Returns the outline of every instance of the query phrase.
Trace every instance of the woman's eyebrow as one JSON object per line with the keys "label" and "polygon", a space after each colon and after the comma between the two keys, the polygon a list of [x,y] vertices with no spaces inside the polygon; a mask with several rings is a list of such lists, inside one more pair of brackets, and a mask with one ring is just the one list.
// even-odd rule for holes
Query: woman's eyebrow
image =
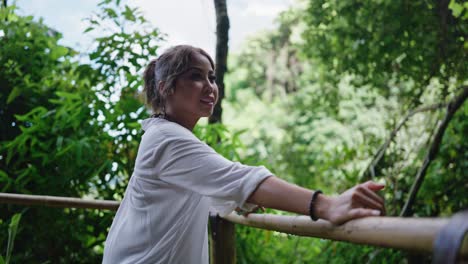
{"label": "woman's eyebrow", "polygon": [[[198,67],[193,67],[193,66],[187,69],[189,70],[186,71],[196,70],[201,72],[205,72],[204,71],[203,69]],[[214,71],[210,69],[208,72],[210,74],[214,74]]]}

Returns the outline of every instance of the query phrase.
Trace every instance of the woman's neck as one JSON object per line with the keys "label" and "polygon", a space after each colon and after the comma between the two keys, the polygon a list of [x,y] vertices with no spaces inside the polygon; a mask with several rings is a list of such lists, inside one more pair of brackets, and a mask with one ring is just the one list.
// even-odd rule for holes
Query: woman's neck
{"label": "woman's neck", "polygon": [[169,121],[174,122],[186,128],[191,131],[192,131],[199,119],[200,118],[192,119],[194,118],[190,118],[185,115],[175,115],[172,113],[166,113],[166,116],[165,114],[164,118]]}

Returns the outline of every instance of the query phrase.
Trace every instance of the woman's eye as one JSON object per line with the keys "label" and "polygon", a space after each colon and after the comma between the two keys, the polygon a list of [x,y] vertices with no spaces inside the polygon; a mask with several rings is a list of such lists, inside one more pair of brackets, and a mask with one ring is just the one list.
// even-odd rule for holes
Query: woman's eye
{"label": "woman's eye", "polygon": [[[200,73],[194,73],[190,75],[190,77],[191,79],[196,81],[200,80],[204,80],[206,77],[206,76]],[[215,83],[216,80],[216,76],[212,75],[210,75],[209,74],[208,79],[210,83]]]}
{"label": "woman's eye", "polygon": [[191,75],[191,79],[196,80],[202,79],[203,78],[201,74],[195,73]]}

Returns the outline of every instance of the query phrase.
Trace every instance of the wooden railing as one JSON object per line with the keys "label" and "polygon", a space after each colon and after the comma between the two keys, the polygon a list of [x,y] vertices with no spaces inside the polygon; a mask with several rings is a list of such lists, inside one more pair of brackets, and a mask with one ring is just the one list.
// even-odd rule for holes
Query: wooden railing
{"label": "wooden railing", "polygon": [[[335,226],[326,221],[312,222],[307,216],[286,216],[267,214],[250,214],[247,218],[233,213],[223,218],[216,215],[210,215],[211,232],[210,236],[211,256],[212,263],[235,263],[235,224],[239,224],[264,229],[302,236],[322,238],[376,246],[400,249],[418,252],[433,253],[435,264],[438,260],[442,263],[455,263],[457,259],[468,259],[468,239],[464,237],[468,229],[468,210],[455,215],[451,218],[413,218],[391,217],[371,217],[354,220],[339,226]],[[120,202],[101,200],[88,200],[76,198],[0,193],[0,203],[49,206],[54,207],[80,208],[117,210]]]}

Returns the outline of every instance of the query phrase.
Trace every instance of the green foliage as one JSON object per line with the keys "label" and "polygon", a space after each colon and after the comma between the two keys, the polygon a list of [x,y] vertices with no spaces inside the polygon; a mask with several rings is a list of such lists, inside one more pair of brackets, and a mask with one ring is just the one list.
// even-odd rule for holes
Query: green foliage
{"label": "green foliage", "polygon": [[[460,18],[463,20],[467,20],[468,18],[468,4],[467,2],[461,3],[456,2],[458,1],[452,0],[451,0],[448,6],[452,13],[454,17],[459,18]],[[467,48],[466,43],[465,41],[465,48]]]}
{"label": "green foliage", "polygon": [[[0,82],[2,89],[0,93],[0,120],[5,126],[0,127],[0,188],[2,192],[110,199],[121,199],[132,170],[141,133],[138,121],[147,114],[140,95],[141,80],[140,75],[149,54],[155,55],[160,40],[159,31],[151,27],[137,9],[104,0],[100,5],[101,11],[88,20],[94,28],[105,27],[104,34],[96,38],[95,46],[89,56],[89,64],[78,62],[77,57],[84,55],[58,44],[61,34],[30,17],[22,17],[15,14],[15,5],[0,9],[0,32],[4,32],[0,49]],[[105,238],[114,213],[95,210],[39,208],[26,208],[23,217],[23,228],[16,240],[16,252],[22,253],[12,257],[12,262],[25,263],[49,262],[54,263],[100,263]],[[6,219],[23,207],[1,205],[0,219]],[[7,228],[6,223],[1,223],[0,232],[5,233]],[[92,28],[85,31],[92,33]]]}
{"label": "green foliage", "polygon": [[236,60],[236,67],[232,68],[230,75],[238,76],[237,81],[242,80],[242,82],[231,82],[230,93],[228,100],[236,100],[236,91],[240,89],[252,89],[257,96],[266,100],[272,100],[272,98],[284,96],[285,94],[297,91],[299,88],[298,82],[294,79],[300,79],[304,66],[298,62],[298,51],[295,37],[302,24],[300,22],[300,14],[294,10],[290,10],[281,14],[281,23],[278,30],[260,33],[245,44],[239,55],[234,58]]}
{"label": "green foliage", "polygon": [[[144,98],[141,93],[142,81],[141,74],[150,56],[155,56],[159,44],[162,40],[162,34],[148,22],[137,8],[132,8],[126,5],[121,6],[117,0],[116,5],[110,1],[104,1],[99,4],[101,11],[88,19],[93,29],[86,29],[91,32],[95,27],[102,26],[105,32],[96,39],[95,49],[89,55],[94,69],[98,72],[98,76],[94,83],[93,90],[96,94],[98,99],[91,102],[97,126],[104,130],[113,138],[110,147],[113,154],[119,156],[112,161],[117,165],[115,173],[119,182],[119,188],[124,188],[128,179],[131,175],[141,134],[139,121],[147,117],[147,112],[142,102]],[[121,198],[122,191],[112,197]]]}
{"label": "green foliage", "polygon": [[[347,1],[323,0],[319,1],[308,1],[307,14],[305,18],[307,27],[303,34],[305,41],[303,51],[310,58],[320,60],[332,74],[339,78],[342,73],[354,73],[362,77],[364,82],[374,84],[386,93],[389,89],[385,82],[392,76],[404,81],[409,79],[413,80],[418,84],[416,88],[408,91],[408,96],[414,100],[418,100],[420,95],[431,78],[436,77],[445,82],[452,78],[458,78],[461,83],[468,73],[466,62],[466,51],[463,47],[468,29],[461,19],[453,16],[448,7],[448,1],[439,2],[417,1],[397,1],[383,0],[361,1],[357,0]],[[451,7],[458,10],[456,3],[452,1]]]}
{"label": "green foliage", "polygon": [[468,169],[468,143],[465,139],[468,132],[468,105],[466,102],[463,107],[455,116],[445,134],[439,155],[429,169],[428,175],[420,192],[420,196],[415,205],[417,212],[421,215],[434,215],[449,216],[461,210],[466,209],[468,202],[468,197],[466,194],[466,189],[468,185],[466,178],[466,172]]}
{"label": "green foliage", "polygon": [[15,214],[11,219],[8,230],[8,239],[7,248],[6,252],[5,259],[0,255],[0,264],[6,264],[10,263],[10,260],[12,252],[14,247],[14,243],[20,219],[21,219],[21,214]]}
{"label": "green foliage", "polygon": [[331,263],[335,264],[358,263],[380,263],[384,264],[399,263],[407,263],[403,260],[404,256],[403,252],[395,250],[372,247],[368,246],[360,245],[358,250],[357,246],[349,243],[339,242],[333,242],[329,241],[326,246],[326,250],[317,256],[317,263]]}
{"label": "green foliage", "polygon": [[[279,18],[277,28],[271,32],[264,32],[249,41],[237,55],[230,59],[230,73],[227,77],[227,93],[232,95],[225,101],[224,120],[237,129],[247,129],[239,138],[250,148],[240,151],[243,160],[256,159],[282,178],[313,189],[319,188],[330,194],[338,193],[362,181],[364,173],[376,151],[387,139],[391,132],[407,113],[407,108],[419,104],[430,105],[451,99],[457,92],[457,87],[466,82],[466,55],[463,49],[465,27],[458,16],[447,15],[447,24],[451,26],[445,32],[435,5],[427,2],[415,1],[410,3],[382,1],[325,1],[307,1],[304,8],[298,6],[282,14]],[[273,236],[266,231],[237,227],[238,258],[240,263],[269,263],[283,260],[294,263],[384,263],[407,262],[405,252],[306,238],[297,239],[284,235]],[[441,150],[429,170],[415,205],[415,216],[448,216],[468,206],[465,192],[468,182],[464,175],[467,146],[462,139],[466,133],[466,102],[465,108],[457,113],[444,137]],[[374,169],[377,176],[374,180],[385,183],[386,187],[382,194],[386,198],[388,215],[398,215],[432,139],[436,124],[442,119],[445,109],[418,113],[410,118],[391,141],[382,159]],[[299,70],[297,75],[291,73],[291,59]],[[287,60],[283,59],[284,54],[289,54]]]}
{"label": "green foliage", "polygon": [[206,143],[212,147],[215,151],[223,156],[228,159],[236,161],[240,161],[239,151],[240,151],[245,147],[240,140],[240,135],[245,131],[230,132],[227,127],[219,123],[214,124],[207,124],[203,125],[199,124],[195,127],[193,132],[198,138]]}
{"label": "green foliage", "polygon": [[[237,55],[230,57],[230,71],[226,80],[227,98],[223,102],[225,125],[196,125],[194,133],[226,158],[252,165],[264,165],[277,175],[305,187],[322,189],[328,194],[338,193],[359,182],[375,152],[412,105],[443,102],[457,93],[457,87],[466,82],[466,4],[453,0],[445,6],[425,1],[322,1],[303,1],[277,18],[277,29],[253,37]],[[0,122],[6,125],[0,126],[0,192],[10,192],[105,199],[121,199],[133,168],[141,133],[139,121],[149,115],[143,104],[141,72],[150,57],[155,55],[164,35],[150,25],[139,10],[119,1],[105,0],[98,5],[99,11],[87,19],[89,26],[84,33],[95,35],[95,44],[87,55],[59,44],[60,34],[32,17],[17,16],[15,5],[0,9]],[[26,207],[22,212],[20,231],[14,239],[16,227],[0,220],[0,234],[12,233],[10,238],[0,235],[0,248],[7,248],[10,253],[15,239],[15,251],[0,262],[23,263],[100,263],[103,244],[114,213],[95,210]],[[406,262],[406,252],[310,238],[302,238],[270,231],[237,226],[237,242],[238,263],[385,263]],[[467,182],[464,172],[468,169],[468,146],[464,137],[468,132],[468,108],[465,102],[448,127],[439,154],[430,167],[414,208],[417,216],[448,216],[468,206],[466,194]],[[442,118],[444,110],[416,114],[400,129],[375,168],[376,180],[387,184],[384,192],[389,216],[398,214],[432,138],[435,124]],[[23,206],[1,205],[0,219],[11,219]],[[277,214],[286,213],[268,210]]]}

